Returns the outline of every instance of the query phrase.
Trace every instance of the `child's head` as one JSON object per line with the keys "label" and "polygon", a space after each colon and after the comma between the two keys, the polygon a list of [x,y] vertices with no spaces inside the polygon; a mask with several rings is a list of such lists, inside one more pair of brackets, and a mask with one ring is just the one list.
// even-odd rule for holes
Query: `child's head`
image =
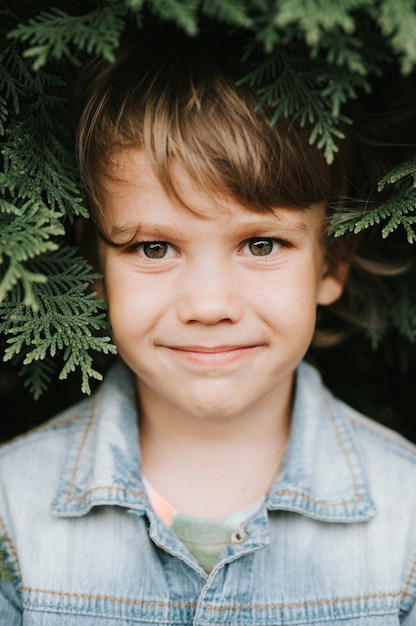
{"label": "child's head", "polygon": [[[327,259],[341,282],[345,279],[347,265],[355,256],[355,237],[334,245],[325,236],[331,214],[341,206],[350,191],[348,173],[354,154],[348,139],[340,143],[340,151],[333,165],[327,165],[321,150],[309,144],[310,128],[301,128],[282,117],[273,125],[269,124],[272,113],[266,106],[256,110],[259,97],[256,87],[240,79],[248,74],[253,55],[243,64],[244,41],[238,36],[229,37],[215,29],[209,29],[194,40],[171,26],[157,26],[126,36],[113,65],[101,59],[93,61],[83,73],[78,90],[79,125],[78,130],[78,154],[82,183],[92,220],[101,236],[109,238],[103,196],[106,181],[123,180],[118,155],[139,149],[145,154],[157,179],[170,198],[186,204],[192,212],[193,206],[182,197],[175,178],[175,168],[178,164],[202,191],[210,195],[230,199],[253,212],[268,213],[278,206],[309,212],[317,206],[325,206],[321,240],[327,248]],[[341,305],[341,317],[346,313]]]}

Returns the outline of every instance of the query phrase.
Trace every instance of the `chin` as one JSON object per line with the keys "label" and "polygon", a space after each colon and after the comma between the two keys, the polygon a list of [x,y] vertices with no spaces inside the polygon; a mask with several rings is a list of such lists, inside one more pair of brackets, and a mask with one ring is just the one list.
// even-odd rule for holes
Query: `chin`
{"label": "chin", "polygon": [[194,401],[189,402],[189,397],[184,408],[186,413],[200,420],[207,420],[217,421],[226,419],[240,413],[243,408],[234,404],[236,403],[230,403],[229,398],[220,399],[222,398],[212,397],[205,399],[194,399]]}

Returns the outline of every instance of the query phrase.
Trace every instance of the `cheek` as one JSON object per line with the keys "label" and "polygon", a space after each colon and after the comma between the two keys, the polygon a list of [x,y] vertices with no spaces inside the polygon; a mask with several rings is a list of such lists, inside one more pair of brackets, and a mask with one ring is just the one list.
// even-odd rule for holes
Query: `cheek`
{"label": "cheek", "polygon": [[109,308],[109,319],[113,329],[113,334],[125,337],[130,334],[136,337],[148,331],[168,308],[166,289],[159,288],[153,277],[141,277],[133,272],[117,270],[116,268],[108,268],[106,272],[105,283],[106,300]]}
{"label": "cheek", "polygon": [[118,270],[108,265],[104,269],[104,277],[103,284],[105,297],[108,307],[108,313],[110,322],[113,327],[113,330],[127,322],[131,314],[130,311],[134,309],[132,299],[135,293],[132,289],[126,277],[125,273],[116,271]]}
{"label": "cheek", "polygon": [[[286,281],[276,281],[263,302],[267,301],[267,305],[257,310],[263,310],[263,316],[268,324],[274,328],[274,332],[284,341],[290,343],[294,349],[297,344],[302,354],[312,340],[316,322],[317,296],[316,276],[309,272],[307,274],[292,276]],[[261,303],[261,295],[257,294],[259,299]]]}
{"label": "cheek", "polygon": [[278,273],[274,276],[266,276],[264,281],[260,281],[252,282],[250,287],[251,301],[256,307],[259,312],[263,311],[265,315],[269,315],[278,319],[284,316],[289,322],[292,317],[294,322],[299,319],[298,318],[308,314],[316,309],[317,297],[317,282],[316,275],[311,271],[304,272]]}

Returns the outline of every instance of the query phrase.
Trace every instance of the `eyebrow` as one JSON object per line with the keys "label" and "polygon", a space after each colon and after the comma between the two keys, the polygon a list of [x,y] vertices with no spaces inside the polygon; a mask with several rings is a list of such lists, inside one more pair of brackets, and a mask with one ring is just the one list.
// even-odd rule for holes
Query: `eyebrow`
{"label": "eyebrow", "polygon": [[[130,244],[139,236],[144,239],[165,241],[168,238],[183,239],[185,233],[171,224],[152,223],[148,224],[139,222],[130,224],[112,225],[110,232],[107,236],[105,231],[101,230],[100,234],[105,242],[114,247],[122,247]],[[263,229],[277,227],[285,230],[307,232],[308,228],[307,222],[303,218],[302,214],[305,209],[301,211],[280,208],[274,211],[262,213],[265,219],[249,221],[239,224],[235,227],[231,226],[229,231],[232,236],[238,236],[240,232],[257,231],[261,232]]]}
{"label": "eyebrow", "polygon": [[308,227],[307,222],[304,220],[301,212],[297,212],[293,209],[278,209],[277,212],[272,212],[265,214],[271,217],[270,221],[266,220],[249,222],[243,228],[247,227],[248,228],[258,229],[276,226],[287,229],[293,230],[307,231]]}
{"label": "eyebrow", "polygon": [[100,234],[104,241],[113,247],[122,247],[133,243],[138,236],[145,239],[165,241],[168,232],[170,237],[179,238],[183,237],[183,232],[170,225],[150,224],[134,223],[136,224],[116,225],[112,226],[108,236],[103,229]]}

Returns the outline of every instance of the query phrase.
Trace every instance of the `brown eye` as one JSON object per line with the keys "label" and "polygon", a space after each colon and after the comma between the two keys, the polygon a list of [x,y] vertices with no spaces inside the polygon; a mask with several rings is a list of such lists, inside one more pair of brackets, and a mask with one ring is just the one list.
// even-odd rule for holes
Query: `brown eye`
{"label": "brown eye", "polygon": [[251,253],[255,256],[265,256],[269,255],[273,252],[274,244],[274,239],[251,239],[248,243],[249,249]]}
{"label": "brown eye", "polygon": [[165,257],[168,251],[168,243],[164,242],[148,242],[142,244],[143,254],[147,257],[151,259],[160,259]]}

